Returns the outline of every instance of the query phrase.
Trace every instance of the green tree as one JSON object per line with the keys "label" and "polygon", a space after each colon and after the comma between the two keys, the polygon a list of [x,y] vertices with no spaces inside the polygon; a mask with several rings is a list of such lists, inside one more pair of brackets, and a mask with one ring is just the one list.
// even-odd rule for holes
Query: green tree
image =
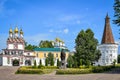
{"label": "green tree", "polygon": [[48,66],[48,59],[46,57],[45,62],[45,66]]}
{"label": "green tree", "polygon": [[80,63],[80,59],[82,59],[82,65],[87,65],[88,64],[87,61],[90,61],[90,64],[94,63],[94,62],[99,60],[97,59],[99,59],[101,55],[99,50],[97,48],[98,43],[97,39],[94,38],[94,34],[91,29],[87,29],[86,31],[82,30],[80,32],[77,36],[77,38],[75,40],[76,46],[75,47],[76,51],[75,55],[78,67],[79,65],[80,67],[81,61]]}
{"label": "green tree", "polygon": [[57,60],[57,67],[61,66],[60,65],[60,62],[58,58]]}
{"label": "green tree", "polygon": [[[75,68],[79,67],[77,65],[77,61],[75,56],[72,56],[74,61],[73,66]],[[76,54],[75,52],[74,54]]]}
{"label": "green tree", "polygon": [[42,62],[40,58],[39,65],[42,65]]}
{"label": "green tree", "polygon": [[116,62],[120,63],[120,53],[118,56],[118,61]]}
{"label": "green tree", "polygon": [[51,52],[49,53],[48,54],[48,58],[47,56],[48,61],[48,65],[49,64],[52,66],[54,66],[54,56]]}
{"label": "green tree", "polygon": [[114,68],[115,67],[116,61],[116,59],[114,59],[113,64]]}
{"label": "green tree", "polygon": [[53,48],[54,46],[53,47],[52,42],[47,40],[45,41],[41,40],[43,41],[40,41],[39,46],[41,48]]}
{"label": "green tree", "polygon": [[82,63],[82,59],[80,59],[80,66],[84,65]]}
{"label": "green tree", "polygon": [[120,0],[115,0],[114,4],[113,8],[114,6],[114,12],[115,10],[114,15],[115,19],[112,21],[119,26],[120,26]]}
{"label": "green tree", "polygon": [[68,67],[71,68],[73,67],[74,61],[72,55],[69,55],[67,59]]}
{"label": "green tree", "polygon": [[36,48],[38,48],[38,46],[33,45],[29,44],[28,45],[26,41],[25,44],[25,50],[31,50],[32,51]]}
{"label": "green tree", "polygon": [[34,60],[34,66],[36,66],[36,60]]}

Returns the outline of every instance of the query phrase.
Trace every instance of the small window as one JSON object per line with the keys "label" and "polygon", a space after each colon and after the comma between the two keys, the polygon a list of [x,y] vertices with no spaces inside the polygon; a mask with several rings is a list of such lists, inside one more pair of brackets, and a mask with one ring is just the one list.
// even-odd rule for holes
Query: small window
{"label": "small window", "polygon": [[37,56],[38,58],[38,54],[37,52]]}
{"label": "small window", "polygon": [[56,57],[58,57],[58,54],[56,52]]}
{"label": "small window", "polygon": [[46,57],[46,53],[44,53],[44,57]]}
{"label": "small window", "polygon": [[112,54],[110,54],[110,57],[112,57]]}
{"label": "small window", "polygon": [[30,53],[27,54],[30,55]]}
{"label": "small window", "polygon": [[7,61],[8,65],[10,62],[10,58],[8,56]]}

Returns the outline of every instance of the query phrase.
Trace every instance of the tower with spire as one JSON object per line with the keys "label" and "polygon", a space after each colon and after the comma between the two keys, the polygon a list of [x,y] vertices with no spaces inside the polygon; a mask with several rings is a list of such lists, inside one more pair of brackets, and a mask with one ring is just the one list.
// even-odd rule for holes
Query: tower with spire
{"label": "tower with spire", "polygon": [[101,56],[99,60],[96,64],[97,65],[101,65],[105,66],[106,65],[110,65],[115,61],[117,61],[118,49],[118,43],[117,45],[114,41],[114,38],[112,32],[112,30],[110,24],[110,19],[107,13],[105,20],[104,30],[102,40],[100,45],[98,45],[98,49],[100,50],[101,54]]}

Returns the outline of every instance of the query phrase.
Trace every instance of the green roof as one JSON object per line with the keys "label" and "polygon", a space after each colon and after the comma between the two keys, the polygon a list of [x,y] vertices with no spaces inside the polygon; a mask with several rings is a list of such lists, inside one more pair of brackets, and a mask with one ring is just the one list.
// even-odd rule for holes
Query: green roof
{"label": "green roof", "polygon": [[61,51],[60,48],[35,48],[34,51]]}
{"label": "green roof", "polygon": [[[51,52],[55,51],[53,52],[59,52],[63,49],[57,48],[35,48],[34,51],[53,51]],[[64,50],[67,52],[68,52],[68,50]]]}

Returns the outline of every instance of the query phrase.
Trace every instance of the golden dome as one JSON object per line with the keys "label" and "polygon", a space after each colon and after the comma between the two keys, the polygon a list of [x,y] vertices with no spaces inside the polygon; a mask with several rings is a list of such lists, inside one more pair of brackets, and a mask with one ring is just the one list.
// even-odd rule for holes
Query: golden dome
{"label": "golden dome", "polygon": [[14,31],[14,33],[18,33],[18,28],[16,27]]}
{"label": "golden dome", "polygon": [[61,40],[58,38],[55,39],[56,43],[57,42]]}
{"label": "golden dome", "polygon": [[9,33],[13,33],[11,28],[10,27]]}
{"label": "golden dome", "polygon": [[20,34],[23,34],[22,28],[20,31]]}
{"label": "golden dome", "polygon": [[64,43],[64,41],[60,41],[62,42],[63,45]]}

